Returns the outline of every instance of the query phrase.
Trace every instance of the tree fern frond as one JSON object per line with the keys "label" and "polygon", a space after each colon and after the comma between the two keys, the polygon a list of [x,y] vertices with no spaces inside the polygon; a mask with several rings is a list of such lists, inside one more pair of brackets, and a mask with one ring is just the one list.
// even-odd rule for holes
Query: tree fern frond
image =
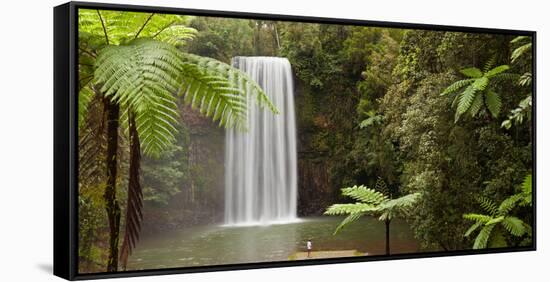
{"label": "tree fern frond", "polygon": [[482,222],[480,223],[484,224],[491,220],[492,218],[493,217],[481,214],[468,213],[470,214],[464,214],[463,217],[465,219],[477,222]]}
{"label": "tree fern frond", "polygon": [[475,80],[473,79],[466,79],[464,80],[460,80],[455,82],[446,88],[440,95],[442,96],[450,94],[458,91],[464,87],[470,84]]}
{"label": "tree fern frond", "polygon": [[498,213],[498,208],[496,204],[491,200],[485,197],[481,197],[479,198],[478,199],[478,203],[479,201],[481,207],[488,213],[493,216],[496,216]]}
{"label": "tree fern frond", "polygon": [[177,106],[173,94],[179,85],[176,79],[180,72],[178,65],[178,50],[174,47],[165,43],[152,40],[139,39],[126,46],[109,46],[101,50],[96,61],[95,83],[101,86],[101,91],[106,96],[118,102],[121,106],[130,108],[135,112],[137,129],[139,134],[144,154],[156,157],[169,145],[175,140],[175,125],[178,117]]}
{"label": "tree fern frond", "polygon": [[465,232],[464,237],[468,237],[470,236],[472,232],[476,231],[480,226],[485,225],[482,222],[478,221],[476,222],[472,225],[471,225],[469,229]]}
{"label": "tree fern frond", "polygon": [[483,95],[476,95],[470,107],[469,112],[472,117],[475,117],[478,113],[483,105]]}
{"label": "tree fern frond", "polygon": [[333,235],[336,235],[338,232],[351,223],[357,220],[365,214],[363,213],[351,213],[353,214],[349,214],[337,227],[333,233]]}
{"label": "tree fern frond", "polygon": [[466,112],[470,107],[475,97],[476,93],[476,92],[475,88],[471,85],[469,85],[460,95],[458,104],[457,109],[457,113],[462,114]]}
{"label": "tree fern frond", "polygon": [[350,197],[356,200],[364,203],[377,205],[388,199],[384,194],[373,189],[371,189],[365,186],[361,185],[362,186],[355,186],[342,189],[342,195]]}
{"label": "tree fern frond", "polygon": [[419,193],[412,193],[398,198],[389,200],[381,204],[381,209],[383,209],[394,210],[398,208],[401,209],[405,209],[410,207],[420,198],[421,194]]}
{"label": "tree fern frond", "polygon": [[527,72],[522,75],[521,76],[518,80],[518,85],[523,86],[528,86],[532,84],[532,74],[529,72]]}
{"label": "tree fern frond", "polygon": [[362,203],[355,203],[351,204],[335,204],[330,206],[324,213],[326,215],[343,215],[350,214],[363,213],[377,211],[376,207],[370,204]]}
{"label": "tree fern frond", "polygon": [[477,79],[472,83],[472,86],[475,91],[481,91],[485,90],[485,89],[489,83],[489,79],[486,77],[482,77]]}
{"label": "tree fern frond", "polygon": [[479,249],[486,248],[493,229],[494,229],[495,225],[485,225],[480,231],[475,240],[473,247],[473,249]]}
{"label": "tree fern frond", "polygon": [[390,192],[388,187],[385,181],[380,177],[379,176],[375,184],[375,190],[380,192],[388,197],[390,197]]}
{"label": "tree fern frond", "polygon": [[486,91],[485,99],[486,105],[493,117],[497,118],[499,114],[501,109],[502,104],[501,100],[500,95],[499,95],[491,89],[490,89]]}
{"label": "tree fern frond", "polygon": [[496,61],[496,56],[494,55],[490,57],[486,62],[483,69],[483,72],[486,73],[495,65]]}
{"label": "tree fern frond", "polygon": [[500,74],[506,71],[510,68],[508,65],[500,65],[490,70],[484,74],[484,77],[488,78],[492,78],[494,76],[498,74]]}
{"label": "tree fern frond", "polygon": [[483,75],[482,71],[477,68],[473,67],[469,67],[471,68],[468,68],[460,70],[461,73],[468,77],[473,78],[479,78],[483,76]]}
{"label": "tree fern frond", "polygon": [[274,113],[278,113],[278,111],[260,86],[246,74],[234,68],[229,65],[214,59],[199,56],[187,53],[183,53],[183,58],[184,62],[190,63],[195,65],[202,69],[205,72],[217,76],[227,78],[234,88],[250,89],[252,94],[256,95],[257,102],[260,107],[267,107]]}
{"label": "tree fern frond", "polygon": [[509,42],[513,44],[518,43],[522,41],[530,40],[530,37],[528,36],[518,36],[516,37]]}
{"label": "tree fern frond", "polygon": [[491,84],[494,85],[504,81],[518,81],[518,80],[521,76],[517,74],[513,73],[500,73],[493,76],[492,76],[491,80]]}
{"label": "tree fern frond", "polygon": [[513,50],[512,54],[511,55],[511,60],[513,64],[519,57],[520,57],[524,54],[531,51],[532,47],[532,43],[527,43]]}
{"label": "tree fern frond", "polygon": [[514,236],[518,237],[523,236],[526,232],[525,225],[526,225],[523,221],[516,217],[512,216],[507,216],[502,222],[502,224],[508,232]]}
{"label": "tree fern frond", "polygon": [[175,46],[180,46],[185,45],[188,41],[192,39],[196,36],[197,32],[194,28],[191,28],[184,25],[178,24],[174,24],[164,29],[159,33],[155,35],[154,39],[155,39],[171,44]]}
{"label": "tree fern frond", "polygon": [[516,207],[517,203],[523,199],[523,195],[521,194],[516,194],[509,197],[502,201],[498,208],[498,213],[501,215],[507,215],[512,209]]}
{"label": "tree fern frond", "polygon": [[532,174],[528,174],[524,179],[521,186],[523,197],[523,205],[531,205],[532,203]]}
{"label": "tree fern frond", "polygon": [[500,216],[493,218],[487,222],[486,221],[485,226],[492,225],[494,225],[503,221],[505,217],[503,216]]}
{"label": "tree fern frond", "polygon": [[184,95],[184,102],[190,105],[194,108],[199,108],[200,112],[211,118],[215,121],[220,120],[220,126],[230,127],[234,126],[243,129],[246,127],[247,110],[246,97],[241,90],[232,85],[230,81],[221,76],[213,76],[205,72],[196,65],[188,63],[182,63],[182,78],[183,82],[180,88],[179,95]]}
{"label": "tree fern frond", "polygon": [[[197,32],[193,28],[187,27],[188,17],[178,15],[168,14],[150,13],[108,10],[84,9],[79,9],[79,32],[95,35],[103,34],[105,30],[109,39],[109,44],[116,45],[127,44],[131,40],[139,38],[152,38],[172,44],[179,45],[183,44],[185,40],[192,39]],[[103,26],[100,20],[100,16],[103,21]]]}

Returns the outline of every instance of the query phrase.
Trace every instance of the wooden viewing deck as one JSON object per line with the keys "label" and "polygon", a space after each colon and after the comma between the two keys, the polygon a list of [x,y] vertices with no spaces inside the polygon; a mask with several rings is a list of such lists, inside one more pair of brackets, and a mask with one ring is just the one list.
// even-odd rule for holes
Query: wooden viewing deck
{"label": "wooden viewing deck", "polygon": [[368,255],[368,253],[363,253],[356,250],[338,250],[336,251],[312,251],[309,258],[307,256],[307,252],[298,252],[294,253],[289,256],[289,260],[302,260],[308,259],[331,258],[339,258],[343,257],[362,256]]}

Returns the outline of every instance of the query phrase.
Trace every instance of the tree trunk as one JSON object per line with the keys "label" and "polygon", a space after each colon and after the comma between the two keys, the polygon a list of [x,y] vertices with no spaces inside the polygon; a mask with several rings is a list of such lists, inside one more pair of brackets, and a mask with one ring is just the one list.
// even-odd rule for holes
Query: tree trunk
{"label": "tree trunk", "polygon": [[386,255],[390,255],[390,240],[389,236],[390,232],[390,220],[385,220],[385,229],[386,243],[385,247],[386,253]]}
{"label": "tree trunk", "polygon": [[109,234],[109,254],[107,268],[107,272],[116,272],[118,267],[118,247],[119,239],[120,219],[121,213],[119,203],[116,197],[117,165],[118,136],[119,118],[119,106],[105,97],[104,101],[107,114],[107,143],[106,162],[107,176],[106,185],[103,197],[105,201],[110,233]]}
{"label": "tree trunk", "polygon": [[143,217],[142,213],[143,201],[143,195],[139,176],[140,174],[141,147],[138,132],[136,126],[135,117],[133,113],[129,112],[129,124],[130,146],[130,157],[127,204],[125,222],[125,230],[122,244],[120,250],[120,265],[122,270],[126,270],[128,258],[136,244],[139,238],[139,233],[141,229],[141,224]]}

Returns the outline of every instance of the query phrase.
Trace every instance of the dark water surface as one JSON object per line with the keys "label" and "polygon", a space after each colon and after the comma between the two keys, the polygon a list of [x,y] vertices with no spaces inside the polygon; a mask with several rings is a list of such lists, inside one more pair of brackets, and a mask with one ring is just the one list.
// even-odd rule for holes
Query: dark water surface
{"label": "dark water surface", "polygon": [[[128,270],[167,268],[259,262],[274,261],[285,261],[296,252],[305,251],[305,245],[308,238],[312,240],[314,251],[356,250],[370,255],[377,254],[384,254],[385,244],[385,228],[383,223],[374,218],[363,218],[343,229],[336,235],[332,235],[333,231],[343,218],[339,217],[316,217],[303,219],[296,223],[261,226],[246,226],[238,227],[208,226],[196,227],[148,236],[141,239],[128,262]],[[412,253],[420,251],[419,244],[413,237],[412,232],[405,221],[396,219],[392,221],[390,235],[391,253]]]}

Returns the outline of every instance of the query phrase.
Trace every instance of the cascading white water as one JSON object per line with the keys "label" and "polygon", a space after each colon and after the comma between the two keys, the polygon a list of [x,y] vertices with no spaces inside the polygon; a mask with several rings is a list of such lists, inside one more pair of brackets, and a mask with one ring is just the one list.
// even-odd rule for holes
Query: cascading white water
{"label": "cascading white water", "polygon": [[274,114],[266,108],[259,108],[254,98],[248,99],[248,127],[246,132],[241,132],[235,129],[226,130],[225,153],[225,225],[250,225],[293,222],[297,219],[297,162],[293,83],[290,63],[287,59],[274,57],[235,57],[232,61],[233,66],[246,73],[259,84],[279,111],[279,114]]}

